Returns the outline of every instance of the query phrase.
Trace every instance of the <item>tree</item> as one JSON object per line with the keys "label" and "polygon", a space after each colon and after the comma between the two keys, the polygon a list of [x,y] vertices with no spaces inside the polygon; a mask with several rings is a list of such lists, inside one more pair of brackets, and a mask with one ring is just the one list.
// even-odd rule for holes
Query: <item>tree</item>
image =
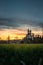
{"label": "tree", "polygon": [[39,23],[38,25],[42,28],[42,37],[43,35],[43,23]]}
{"label": "tree", "polygon": [[10,42],[10,36],[8,36],[8,45]]}

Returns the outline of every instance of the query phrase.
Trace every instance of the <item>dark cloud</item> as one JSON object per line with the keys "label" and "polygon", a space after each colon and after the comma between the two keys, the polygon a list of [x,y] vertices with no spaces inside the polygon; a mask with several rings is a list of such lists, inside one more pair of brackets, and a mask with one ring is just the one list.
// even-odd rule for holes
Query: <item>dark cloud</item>
{"label": "dark cloud", "polygon": [[43,27],[43,22],[41,22],[39,23],[38,24],[42,29]]}
{"label": "dark cloud", "polygon": [[19,27],[19,26],[16,21],[15,19],[14,21],[11,19],[0,18],[0,28],[8,28],[15,27]]}
{"label": "dark cloud", "polygon": [[29,20],[17,18],[12,18],[13,21],[16,21],[17,24],[24,25],[29,25],[36,26],[37,25],[36,21]]}
{"label": "dark cloud", "polygon": [[10,19],[4,18],[0,18],[0,29],[4,28],[2,29],[9,28],[15,28],[25,25],[29,25],[33,27],[34,27],[41,26],[39,27],[43,26],[43,24],[40,25],[38,22],[38,21],[27,20],[18,18],[8,18]]}

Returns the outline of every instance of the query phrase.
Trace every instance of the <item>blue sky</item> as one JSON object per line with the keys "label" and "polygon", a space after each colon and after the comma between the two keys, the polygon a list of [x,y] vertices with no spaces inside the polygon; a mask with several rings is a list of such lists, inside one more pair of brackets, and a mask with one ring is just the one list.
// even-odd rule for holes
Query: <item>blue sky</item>
{"label": "blue sky", "polygon": [[[39,23],[43,23],[43,0],[0,0],[0,26],[1,24],[0,29],[1,27],[4,28],[1,26],[6,26],[15,27],[19,27],[23,28],[23,26],[27,26],[27,28],[29,24],[31,26],[32,24],[32,27],[36,27],[37,28],[39,25],[40,27]],[[9,20],[10,18],[10,22]],[[6,20],[5,21],[5,19],[6,19]],[[37,24],[37,27],[36,26]]]}

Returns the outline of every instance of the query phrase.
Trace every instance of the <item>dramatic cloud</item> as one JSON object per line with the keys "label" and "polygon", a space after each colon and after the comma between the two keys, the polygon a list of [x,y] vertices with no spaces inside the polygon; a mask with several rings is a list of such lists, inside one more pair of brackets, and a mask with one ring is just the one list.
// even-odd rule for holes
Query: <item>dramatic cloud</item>
{"label": "dramatic cloud", "polygon": [[6,18],[0,18],[0,29],[7,29],[11,28],[9,29],[16,28],[21,28],[25,29],[24,28],[26,29],[27,26],[27,28],[30,27],[34,28],[32,27],[36,28],[40,27],[40,29],[42,25],[43,27],[43,24],[38,24],[41,22],[36,21],[28,20],[17,18],[12,18],[6,19],[8,18],[4,19]]}
{"label": "dramatic cloud", "polygon": [[10,28],[15,27],[13,28],[19,27],[19,24],[15,21],[14,21],[11,19],[2,19],[1,17],[0,22],[0,28]]}
{"label": "dramatic cloud", "polygon": [[43,22],[41,23],[41,22],[37,24],[42,28],[43,28]]}

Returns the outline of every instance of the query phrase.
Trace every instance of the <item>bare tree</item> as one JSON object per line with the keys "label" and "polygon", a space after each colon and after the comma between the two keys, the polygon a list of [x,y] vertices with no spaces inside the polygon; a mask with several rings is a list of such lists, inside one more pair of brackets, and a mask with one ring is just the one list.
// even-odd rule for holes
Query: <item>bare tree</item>
{"label": "bare tree", "polygon": [[8,36],[8,45],[10,42],[10,36]]}
{"label": "bare tree", "polygon": [[42,28],[42,37],[43,35],[43,23],[39,23],[38,25]]}

